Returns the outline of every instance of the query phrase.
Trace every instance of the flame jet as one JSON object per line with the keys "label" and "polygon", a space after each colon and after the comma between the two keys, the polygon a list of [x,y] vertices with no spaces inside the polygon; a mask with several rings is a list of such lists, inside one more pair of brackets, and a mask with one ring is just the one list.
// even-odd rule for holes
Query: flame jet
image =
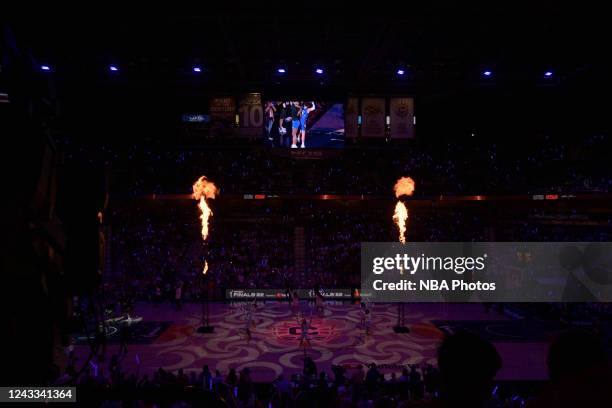
{"label": "flame jet", "polygon": [[403,245],[406,241],[405,237],[406,227],[406,222],[409,215],[408,210],[403,202],[399,198],[402,196],[410,196],[413,194],[415,187],[415,183],[413,179],[409,177],[402,177],[395,183],[394,190],[395,194],[398,201],[395,207],[393,218],[393,220],[399,228],[399,240]]}
{"label": "flame jet", "polygon": [[[194,199],[199,201],[198,206],[201,212],[200,218],[201,220],[201,233],[203,241],[207,240],[209,233],[209,219],[214,215],[206,200],[215,198],[219,191],[216,185],[205,176],[201,176],[193,185],[193,192],[192,196]],[[206,274],[208,270],[208,265],[206,260],[202,274]]]}

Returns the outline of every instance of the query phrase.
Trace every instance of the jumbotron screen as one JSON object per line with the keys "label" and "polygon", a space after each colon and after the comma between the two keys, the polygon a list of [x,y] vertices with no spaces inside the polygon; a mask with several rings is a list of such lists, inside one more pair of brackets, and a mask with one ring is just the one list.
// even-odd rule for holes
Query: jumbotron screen
{"label": "jumbotron screen", "polygon": [[343,148],[345,139],[344,132],[344,104],[339,102],[304,100],[286,100],[265,101],[264,106],[264,136],[271,147],[297,148]]}

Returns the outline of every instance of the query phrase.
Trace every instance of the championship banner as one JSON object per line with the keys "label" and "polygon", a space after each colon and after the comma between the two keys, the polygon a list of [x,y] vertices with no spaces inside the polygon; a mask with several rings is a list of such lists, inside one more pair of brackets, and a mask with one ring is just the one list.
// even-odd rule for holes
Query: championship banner
{"label": "championship banner", "polygon": [[354,138],[358,136],[358,98],[354,97],[350,97],[347,102],[345,114],[345,138]]}
{"label": "championship banner", "polygon": [[260,93],[249,93],[241,96],[239,104],[239,132],[241,136],[250,137],[262,136],[263,118],[263,107]]}
{"label": "championship banner", "polygon": [[362,98],[362,109],[363,121],[361,133],[362,137],[374,137],[381,138],[385,136],[385,98]]}
{"label": "championship banner", "polygon": [[414,138],[414,98],[391,98],[390,103],[390,138]]}
{"label": "championship banner", "polygon": [[211,135],[215,136],[231,134],[233,133],[234,122],[235,118],[235,101],[234,97],[215,97],[210,99],[210,113]]}

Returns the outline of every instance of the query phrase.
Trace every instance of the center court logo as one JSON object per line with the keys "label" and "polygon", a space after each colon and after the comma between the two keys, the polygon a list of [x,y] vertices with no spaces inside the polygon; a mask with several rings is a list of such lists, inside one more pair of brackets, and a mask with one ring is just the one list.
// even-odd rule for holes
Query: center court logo
{"label": "center court logo", "polygon": [[[324,343],[330,341],[335,335],[336,331],[332,321],[322,320],[320,321],[312,322],[308,329],[308,337],[312,340],[324,342]],[[275,326],[274,333],[277,339],[281,341],[293,343],[300,340],[302,333],[302,327],[294,321],[285,321]]]}

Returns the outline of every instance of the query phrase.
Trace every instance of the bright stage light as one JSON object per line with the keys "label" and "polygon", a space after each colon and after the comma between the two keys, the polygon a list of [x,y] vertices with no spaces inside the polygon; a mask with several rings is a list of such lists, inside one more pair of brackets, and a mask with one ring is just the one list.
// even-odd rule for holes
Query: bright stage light
{"label": "bright stage light", "polygon": [[116,72],[118,71],[118,67],[113,65],[111,65],[110,64],[109,69],[112,72]]}
{"label": "bright stage light", "polygon": [[403,76],[405,74],[405,70],[401,69],[398,69],[396,73],[397,73],[397,75]]}
{"label": "bright stage light", "polygon": [[41,65],[40,69],[44,71],[49,71],[51,70],[50,66],[46,65]]}
{"label": "bright stage light", "polygon": [[483,73],[483,74],[485,77],[489,77],[492,76],[492,71],[488,70],[485,70]]}
{"label": "bright stage light", "polygon": [[285,68],[279,68],[278,67],[277,72],[281,74],[287,73],[286,72]]}
{"label": "bright stage light", "polygon": [[553,72],[551,71],[546,71],[544,74],[545,77],[549,78],[553,76]]}
{"label": "bright stage light", "polygon": [[199,73],[202,72],[202,68],[198,66],[194,66],[196,67],[193,67],[193,72]]}
{"label": "bright stage light", "polygon": [[315,71],[318,74],[323,74],[324,70],[321,68],[316,68]]}

